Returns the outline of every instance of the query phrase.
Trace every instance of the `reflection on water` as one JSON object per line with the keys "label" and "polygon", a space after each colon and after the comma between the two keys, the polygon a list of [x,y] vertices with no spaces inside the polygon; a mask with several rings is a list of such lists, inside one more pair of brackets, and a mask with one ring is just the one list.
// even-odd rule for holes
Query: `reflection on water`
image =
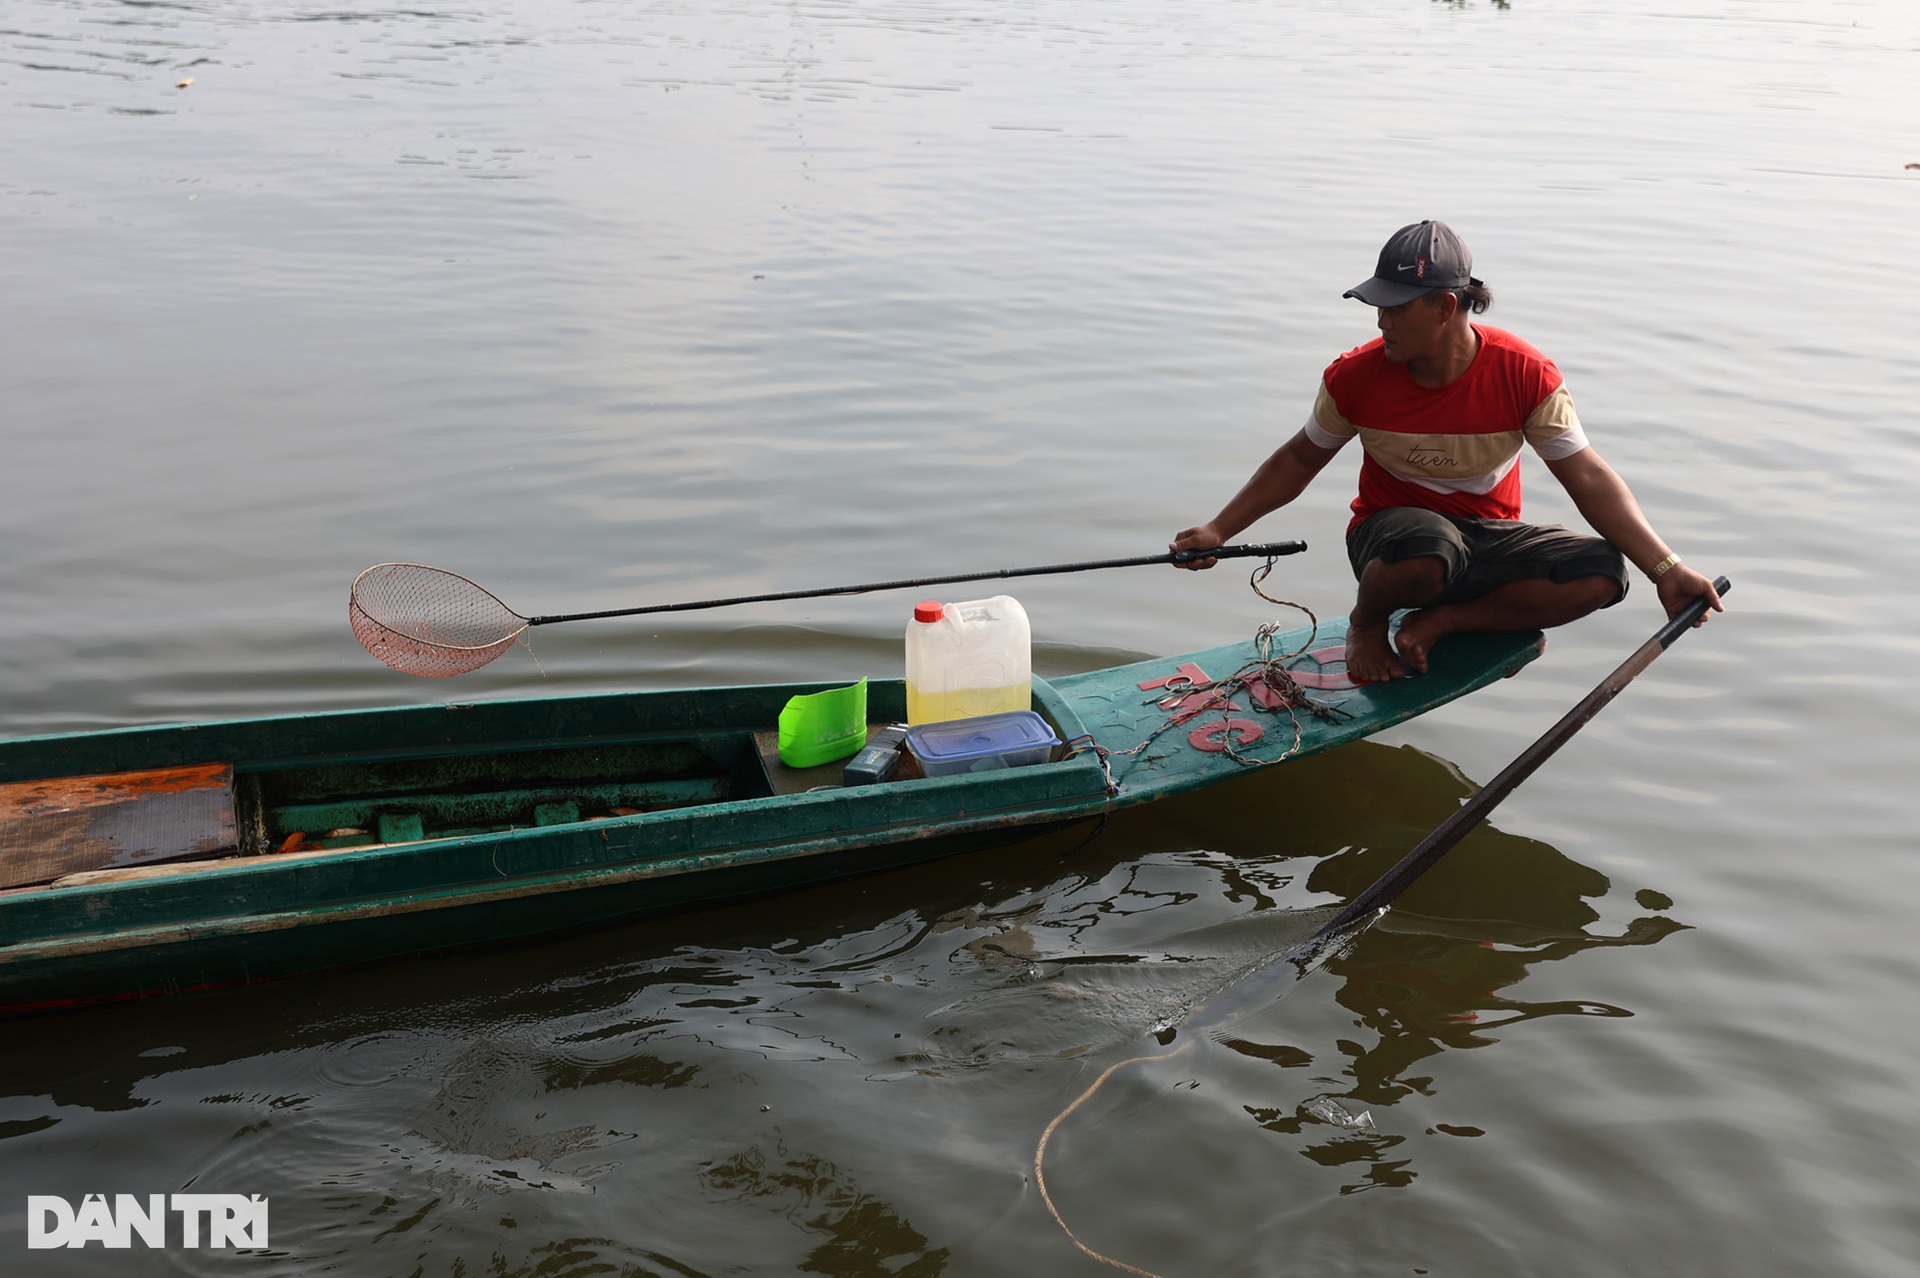
{"label": "reflection on water", "polygon": [[709,1168],[700,1177],[703,1188],[755,1215],[779,1215],[820,1239],[795,1264],[796,1272],[828,1274],[891,1274],[925,1278],[945,1272],[949,1249],[928,1247],[928,1240],[899,1218],[884,1200],[862,1190],[842,1169],[817,1156],[790,1154],[776,1147],[771,1164],[767,1153],[755,1147]]}
{"label": "reflection on water", "polygon": [[[1341,1184],[1340,1192],[1413,1183],[1413,1158],[1390,1159],[1387,1153],[1406,1143],[1406,1135],[1360,1130],[1381,1126],[1372,1111],[1416,1094],[1431,1097],[1431,1080],[1414,1071],[1425,1059],[1447,1050],[1489,1046],[1520,1023],[1555,1016],[1626,1017],[1630,1010],[1594,1000],[1526,1000],[1501,993],[1519,985],[1532,967],[1598,947],[1652,945],[1685,926],[1665,917],[1636,918],[1616,936],[1557,930],[1546,916],[1569,897],[1552,894],[1529,898],[1540,906],[1514,919],[1476,919],[1454,928],[1409,916],[1391,916],[1326,965],[1339,982],[1334,999],[1355,1014],[1364,1035],[1342,1040],[1339,1075],[1315,1074],[1314,1082],[1329,1088],[1286,1112],[1271,1107],[1249,1106],[1248,1112],[1264,1129],[1296,1138],[1303,1155],[1325,1166],[1351,1165],[1361,1179]],[[1289,1043],[1223,1036],[1221,1042],[1233,1051],[1292,1067],[1310,1067],[1312,1059]],[[1593,875],[1537,842],[1523,851],[1561,863],[1560,889]],[[1516,930],[1538,934],[1531,943],[1502,940]],[[1441,1122],[1436,1130],[1459,1131]]]}
{"label": "reflection on water", "polygon": [[[675,920],[498,952],[435,959],[32,1021],[38,1051],[7,1060],[0,1132],[9,1165],[43,1168],[47,1193],[98,1190],[94,1142],[112,1130],[124,1185],[158,1193],[194,1177],[272,1195],[274,1249],[300,1263],[521,1273],[601,1263],[648,1272],[948,1273],[1029,1271],[1011,1257],[1049,1254],[1042,1214],[1020,1186],[1033,1137],[1093,1074],[1162,1040],[1199,1048],[1125,1072],[1060,1134],[1048,1174],[1075,1228],[1135,1261],[1181,1251],[1136,1200],[1199,1206],[1222,1190],[1176,1169],[1244,1157],[1255,1131],[1330,1179],[1267,1165],[1288,1195],[1412,1184],[1433,1133],[1471,1130],[1427,1115],[1446,1103],[1429,1058],[1495,1044],[1535,1018],[1626,1015],[1601,1001],[1524,995],[1538,966],[1604,946],[1652,944],[1680,925],[1662,916],[1603,926],[1607,877],[1540,842],[1486,829],[1470,837],[1386,919],[1312,976],[1333,999],[1285,998],[1296,977],[1267,967],[1468,792],[1453,767],[1413,749],[1363,744],[1232,782],[1226,795],[1187,798],[1007,849]],[[1004,1219],[992,1240],[970,1222],[981,1208]]]}
{"label": "reflection on water", "polygon": [[[1182,1253],[1181,1237],[1136,1231],[1130,1246],[1113,1243],[1116,1206],[1083,1169],[1139,1160],[1144,1127],[1183,1131],[1197,1121],[1230,1140],[1232,1124],[1213,1120],[1240,1114],[1330,1177],[1326,1190],[1342,1195],[1414,1184],[1426,1138],[1484,1136],[1472,1125],[1424,1117],[1446,1101],[1428,1061],[1446,1051],[1493,1046],[1524,1022],[1564,1016],[1627,1017],[1630,1010],[1595,999],[1523,998],[1517,992],[1533,968],[1593,949],[1654,944],[1685,926],[1665,916],[1641,916],[1609,931],[1592,903],[1610,892],[1607,877],[1541,842],[1484,828],[1460,846],[1392,912],[1305,978],[1291,962],[1264,962],[1233,972],[1178,1025],[1068,1100],[1045,1151],[1047,1184],[1061,1187],[1052,1204],[1081,1245],[1128,1264],[1143,1264],[1143,1253]],[[1352,770],[1407,802],[1394,825],[1428,812],[1435,825],[1463,795],[1456,771],[1415,751],[1362,747]],[[1384,841],[1348,847],[1314,863],[1304,887],[1348,899],[1395,863],[1408,843]],[[1330,1041],[1303,1035],[1284,999],[1304,980],[1325,988],[1353,1016]],[[1148,1187],[1144,1177],[1138,1191],[1162,1202],[1183,1196],[1179,1182]],[[1207,1116],[1129,1111],[1128,1104],[1167,1111],[1204,1104]],[[1205,1198],[1188,1203],[1197,1214],[1219,1191],[1209,1178]],[[1404,1101],[1422,1112],[1410,1121],[1394,1111]],[[1199,1272],[1189,1260],[1168,1272]]]}

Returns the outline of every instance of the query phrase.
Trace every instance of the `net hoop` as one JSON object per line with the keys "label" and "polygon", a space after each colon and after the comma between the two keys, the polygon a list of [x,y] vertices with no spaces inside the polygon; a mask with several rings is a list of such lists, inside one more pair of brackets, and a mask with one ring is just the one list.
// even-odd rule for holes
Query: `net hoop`
{"label": "net hoop", "polygon": [[422,677],[447,677],[476,670],[502,655],[527,628],[528,621],[485,588],[459,574],[421,564],[398,562],[373,565],[357,575],[350,590],[349,619],[356,638],[370,654],[397,671]]}

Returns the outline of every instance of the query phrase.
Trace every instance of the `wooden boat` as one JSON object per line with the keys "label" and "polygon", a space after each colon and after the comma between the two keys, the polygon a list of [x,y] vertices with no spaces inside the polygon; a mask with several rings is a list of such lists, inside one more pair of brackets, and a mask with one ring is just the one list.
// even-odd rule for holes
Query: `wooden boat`
{"label": "wooden boat", "polygon": [[[0,1013],[20,1013],[265,979],[449,948],[577,929],[914,863],[1215,783],[1259,764],[1327,749],[1406,720],[1518,670],[1543,649],[1538,633],[1450,638],[1427,676],[1356,688],[1340,672],[1341,625],[1323,625],[1314,650],[1264,668],[1253,641],[1034,683],[1034,707],[1071,749],[1029,766],[838,788],[839,764],[799,772],[779,764],[772,730],[787,699],[828,685],[782,685],[458,703],[121,729],[0,741]],[[869,685],[869,717],[883,724],[905,715],[900,681]],[[1295,678],[1309,705],[1279,705],[1280,668]],[[1267,652],[1286,654],[1308,643],[1308,631],[1276,636]]]}

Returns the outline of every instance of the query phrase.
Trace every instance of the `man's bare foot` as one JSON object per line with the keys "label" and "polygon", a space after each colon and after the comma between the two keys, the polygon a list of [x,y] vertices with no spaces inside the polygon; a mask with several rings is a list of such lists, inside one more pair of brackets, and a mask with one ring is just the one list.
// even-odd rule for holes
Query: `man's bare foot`
{"label": "man's bare foot", "polygon": [[1350,623],[1346,636],[1346,663],[1348,676],[1358,684],[1386,682],[1406,675],[1408,671],[1388,641],[1387,625],[1355,625]]}
{"label": "man's bare foot", "polygon": [[1401,658],[1412,672],[1420,674],[1428,673],[1430,650],[1450,631],[1438,609],[1423,609],[1405,614],[1395,635],[1394,642]]}

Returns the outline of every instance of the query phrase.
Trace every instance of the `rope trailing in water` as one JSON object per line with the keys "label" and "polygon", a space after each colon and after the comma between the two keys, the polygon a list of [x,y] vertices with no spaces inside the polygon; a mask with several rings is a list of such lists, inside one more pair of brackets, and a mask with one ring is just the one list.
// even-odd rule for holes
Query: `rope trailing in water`
{"label": "rope trailing in water", "polygon": [[1044,1160],[1048,1145],[1056,1131],[1078,1108],[1088,1100],[1118,1071],[1130,1065],[1150,1060],[1172,1058],[1188,1048],[1198,1039],[1188,1038],[1170,1052],[1149,1053],[1125,1059],[1110,1066],[1099,1075],[1093,1083],[1063,1109],[1045,1128],[1036,1147],[1033,1164],[1035,1182],[1044,1205],[1057,1225],[1079,1251],[1097,1261],[1141,1278],[1162,1278],[1158,1274],[1095,1251],[1078,1237],[1064,1219],[1055,1204],[1046,1183],[1044,1172]]}
{"label": "rope trailing in water", "polygon": [[1160,1274],[1098,1252],[1082,1241],[1067,1223],[1052,1198],[1044,1173],[1044,1160],[1051,1141],[1058,1129],[1120,1070],[1143,1062],[1169,1060],[1209,1037],[1217,1038],[1225,1029],[1271,1000],[1261,998],[1259,976],[1290,964],[1301,979],[1325,961],[1346,951],[1368,924],[1375,922],[1387,912],[1382,906],[1367,917],[1350,919],[1340,928],[1322,927],[1305,943],[1288,950],[1279,960],[1260,963],[1235,975],[1221,995],[1216,995],[1196,1017],[1184,1021],[1178,1046],[1126,1058],[1108,1067],[1046,1125],[1034,1151],[1033,1173],[1036,1186],[1050,1217],[1078,1250],[1096,1261],[1140,1278],[1164,1278]]}

